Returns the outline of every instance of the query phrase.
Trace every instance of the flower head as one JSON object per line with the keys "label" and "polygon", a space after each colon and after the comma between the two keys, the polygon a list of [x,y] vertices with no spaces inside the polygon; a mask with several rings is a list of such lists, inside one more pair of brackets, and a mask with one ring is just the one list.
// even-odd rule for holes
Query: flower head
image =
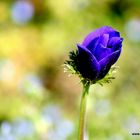
{"label": "flower head", "polygon": [[82,44],[77,44],[78,51],[75,53],[70,53],[70,61],[66,61],[66,63],[70,65],[74,69],[75,73],[77,73],[84,79],[88,79],[88,80],[93,82],[94,83],[99,80],[103,79],[108,73],[111,67],[118,59],[120,55],[122,48],[122,44],[123,38],[120,37],[120,33],[112,28],[113,27],[106,26],[102,26],[104,27],[99,28],[92,32],[87,35],[83,41]]}

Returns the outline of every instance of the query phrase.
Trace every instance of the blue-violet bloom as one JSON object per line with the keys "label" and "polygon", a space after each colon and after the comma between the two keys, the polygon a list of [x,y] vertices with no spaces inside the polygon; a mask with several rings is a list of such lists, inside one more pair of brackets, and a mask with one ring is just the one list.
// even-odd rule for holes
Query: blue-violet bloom
{"label": "blue-violet bloom", "polygon": [[122,44],[123,38],[120,37],[120,33],[112,28],[113,27],[106,26],[102,26],[104,27],[99,28],[92,32],[87,35],[83,41],[82,44],[77,44],[78,50],[74,57],[74,53],[71,53],[70,56],[71,61],[67,61],[69,65],[71,65],[76,72],[80,73],[80,74],[83,78],[88,79],[95,82],[105,77],[109,71],[111,67],[118,59],[120,55],[122,48]]}

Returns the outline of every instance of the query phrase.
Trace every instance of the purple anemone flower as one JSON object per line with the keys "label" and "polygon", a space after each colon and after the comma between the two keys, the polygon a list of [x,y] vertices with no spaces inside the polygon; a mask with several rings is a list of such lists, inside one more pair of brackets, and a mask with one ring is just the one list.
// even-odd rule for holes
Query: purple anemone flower
{"label": "purple anemone flower", "polygon": [[83,44],[77,44],[78,50],[76,66],[78,71],[79,71],[82,76],[82,77],[87,78],[93,81],[93,80],[96,81],[101,79],[105,77],[105,76],[109,71],[111,67],[118,59],[120,55],[122,48],[122,44],[123,38],[120,37],[120,33],[112,28],[113,27],[106,26],[102,26],[104,27],[99,28],[92,32],[87,35],[82,43]]}

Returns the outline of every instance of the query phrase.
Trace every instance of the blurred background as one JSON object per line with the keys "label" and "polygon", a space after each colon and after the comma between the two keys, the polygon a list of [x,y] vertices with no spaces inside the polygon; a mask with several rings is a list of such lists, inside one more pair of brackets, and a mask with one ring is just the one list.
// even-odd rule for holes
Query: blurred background
{"label": "blurred background", "polygon": [[76,48],[76,42],[80,43],[87,34],[96,28],[106,25],[111,26],[121,32],[122,37],[124,38],[122,55],[116,65],[120,67],[116,75],[116,79],[111,84],[107,84],[102,87],[98,84],[91,87],[88,101],[87,122],[87,130],[85,140],[136,140],[140,138],[139,136],[132,136],[132,133],[140,132],[140,113],[139,109],[140,105],[140,22],[140,0],[41,0],[0,0],[0,140],[76,140],[77,136],[77,130],[80,96],[81,98],[81,85],[77,76],[68,77],[68,74],[63,72],[63,63],[68,57],[68,53]]}

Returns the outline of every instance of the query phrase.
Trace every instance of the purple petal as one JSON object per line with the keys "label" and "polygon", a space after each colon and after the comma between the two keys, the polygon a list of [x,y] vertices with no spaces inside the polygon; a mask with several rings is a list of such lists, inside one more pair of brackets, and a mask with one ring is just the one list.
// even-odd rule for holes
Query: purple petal
{"label": "purple petal", "polygon": [[79,44],[77,45],[78,49],[78,69],[80,73],[81,73],[84,78],[96,79],[97,75],[98,76],[100,69],[99,63],[97,62],[96,58],[92,55],[90,51],[88,50],[83,46]]}
{"label": "purple petal", "polygon": [[91,53],[93,53],[95,49],[95,48],[98,44],[99,40],[98,42],[99,38],[98,37],[97,38],[91,41],[88,46],[85,47],[89,50],[90,50]]}
{"label": "purple petal", "polygon": [[95,48],[93,55],[95,56],[98,61],[99,61],[110,54],[112,52],[110,48],[107,48],[102,45],[103,44],[98,44]]}
{"label": "purple petal", "polygon": [[105,34],[101,36],[100,37],[95,39],[91,41],[87,47],[91,52],[92,53],[94,53],[94,51],[98,44],[102,44],[103,46],[107,46],[109,38],[109,34]]}
{"label": "purple petal", "polygon": [[107,46],[109,38],[109,34],[104,34],[99,38],[98,42],[101,43],[105,48]]}
{"label": "purple petal", "polygon": [[120,36],[119,32],[115,31],[112,27],[106,26],[102,26],[104,27],[99,28],[92,32],[87,35],[84,40],[82,44],[82,45],[87,46],[88,46],[91,41],[100,36],[104,34],[109,34],[109,37],[119,36],[118,37]]}
{"label": "purple petal", "polygon": [[116,37],[120,37],[120,33],[118,31],[114,31],[109,33],[109,38]]}
{"label": "purple petal", "polygon": [[99,62],[100,68],[99,80],[100,79],[101,79],[107,74],[111,67],[118,59],[120,55],[121,51],[122,50],[119,50],[115,52],[106,57]]}
{"label": "purple petal", "polygon": [[112,52],[113,51],[119,50],[122,46],[122,44],[123,38],[117,37],[112,37],[109,42],[108,45],[109,48],[112,48]]}

